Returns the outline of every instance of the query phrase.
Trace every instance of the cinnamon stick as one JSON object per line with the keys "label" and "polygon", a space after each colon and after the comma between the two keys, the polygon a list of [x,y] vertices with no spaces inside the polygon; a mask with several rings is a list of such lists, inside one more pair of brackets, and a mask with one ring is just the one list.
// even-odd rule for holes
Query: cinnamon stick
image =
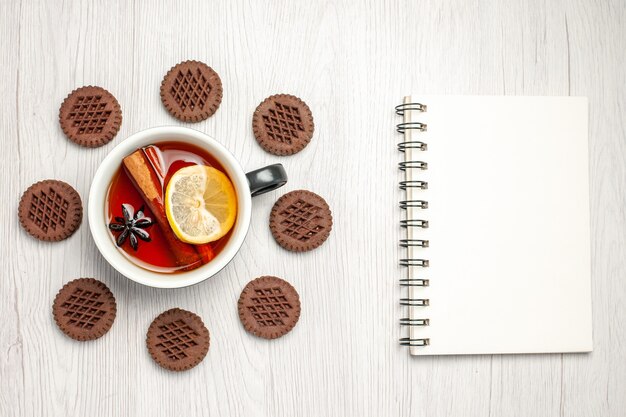
{"label": "cinnamon stick", "polygon": [[167,242],[178,264],[182,266],[188,266],[192,269],[198,266],[198,263],[204,263],[203,258],[192,245],[180,241],[175,235],[171,229],[165,213],[162,187],[159,178],[142,150],[138,150],[123,159],[123,165],[129,177],[143,198],[147,206],[152,213],[157,223],[160,227]]}

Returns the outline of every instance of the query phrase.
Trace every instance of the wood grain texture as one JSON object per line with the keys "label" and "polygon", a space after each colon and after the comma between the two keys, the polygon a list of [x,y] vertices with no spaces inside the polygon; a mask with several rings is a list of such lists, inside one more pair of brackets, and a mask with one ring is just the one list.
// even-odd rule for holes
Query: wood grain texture
{"label": "wood grain texture", "polygon": [[[620,0],[430,1],[184,1],[116,2],[0,0],[0,132],[2,136],[0,224],[2,267],[0,293],[0,416],[224,415],[269,416],[419,416],[616,416],[626,408],[626,101],[626,5]],[[401,336],[397,257],[399,200],[394,105],[411,92],[475,94],[578,95],[589,96],[590,120],[594,352],[587,355],[543,355],[410,358],[396,340]],[[60,244],[38,243],[20,229],[16,213],[20,193],[34,181],[52,177],[71,183],[85,200],[97,165],[114,146],[135,131],[158,125],[181,124],[166,112],[159,101],[159,85],[168,68],[185,59],[199,59],[211,65],[222,77],[225,98],[214,117],[192,126],[219,139],[248,170],[281,161],[291,177],[286,188],[254,199],[252,226],[239,255],[221,274],[193,288],[165,291],[136,285],[114,271],[97,252],[85,221],[76,234]],[[52,298],[64,283],[82,276],[102,279],[118,298],[118,316],[110,333],[95,342],[77,343],[60,334],[51,317]],[[236,302],[245,283],[259,275],[277,275],[290,281],[299,290],[304,309],[299,323],[289,335],[272,342],[247,335],[238,321]],[[309,188],[323,196],[333,209],[335,224],[331,237],[319,250],[304,254],[287,253],[274,243],[267,225],[271,204],[287,190]],[[143,340],[153,317],[171,307],[185,308],[201,315],[211,332],[211,350],[202,365],[179,375],[160,369],[150,359]],[[125,117],[119,134],[109,145],[90,151],[65,140],[57,121],[59,105],[72,88],[90,84],[104,86],[118,98]],[[284,92],[302,97],[314,112],[316,131],[310,146],[296,156],[280,158],[263,152],[252,137],[252,110],[268,95]]]}

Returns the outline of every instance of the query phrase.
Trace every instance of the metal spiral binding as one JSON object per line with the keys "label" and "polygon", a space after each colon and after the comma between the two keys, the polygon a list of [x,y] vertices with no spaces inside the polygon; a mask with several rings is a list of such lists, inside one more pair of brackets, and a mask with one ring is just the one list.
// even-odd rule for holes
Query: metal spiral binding
{"label": "metal spiral binding", "polygon": [[417,319],[405,318],[401,318],[400,321],[400,325],[407,326],[427,326],[431,323],[429,323],[429,319]]}
{"label": "metal spiral binding", "polygon": [[395,108],[396,114],[400,116],[403,116],[405,111],[415,111],[426,112],[427,110],[427,106],[423,104],[419,103],[402,103],[404,104],[397,105]]}
{"label": "metal spiral binding", "polygon": [[400,181],[399,183],[399,187],[401,190],[405,190],[408,188],[417,188],[425,190],[428,189],[428,182],[419,180],[410,180],[406,181]]}
{"label": "metal spiral binding", "polygon": [[412,208],[419,208],[424,209],[428,208],[428,202],[424,200],[401,200],[399,204],[401,209]]}
{"label": "metal spiral binding", "polygon": [[408,258],[404,258],[399,260],[399,262],[401,266],[405,266],[407,267],[411,266],[418,267],[428,267],[429,265],[429,260],[425,259]]}
{"label": "metal spiral binding", "polygon": [[427,124],[419,122],[405,122],[403,123],[397,124],[396,127],[397,132],[402,134],[407,130],[413,130],[426,131],[427,129]]}
{"label": "metal spiral binding", "polygon": [[414,279],[404,278],[399,280],[400,282],[400,286],[407,287],[425,287],[429,286],[429,280],[427,279]]}
{"label": "metal spiral binding", "polygon": [[399,339],[399,342],[401,346],[405,346],[410,347],[414,346],[417,347],[428,346],[430,343],[430,339],[426,338],[420,339],[404,337]]}
{"label": "metal spiral binding", "polygon": [[404,220],[400,220],[400,226],[404,228],[411,227],[429,228],[429,223],[427,220],[415,219],[408,219]]}
{"label": "metal spiral binding", "polygon": [[398,150],[398,151],[403,152],[407,149],[417,149],[423,151],[427,150],[427,144],[423,142],[419,141],[407,141],[405,142],[401,142],[397,144]]}
{"label": "metal spiral binding", "polygon": [[423,307],[431,305],[430,304],[430,300],[428,299],[416,298],[401,298],[400,301],[400,305],[404,306],[419,307]]}
{"label": "metal spiral binding", "polygon": [[[398,151],[404,153],[408,150],[425,151],[429,148],[426,142],[415,140],[407,140],[397,144]],[[397,115],[403,116],[406,111],[427,112],[427,106],[421,103],[403,103],[394,108]],[[421,132],[427,131],[427,124],[420,122],[404,122],[396,125],[397,132],[403,134],[408,130],[415,130]],[[414,189],[427,190],[429,185],[426,181],[410,179],[398,182],[400,190]],[[428,209],[428,201],[419,199],[407,199],[399,202],[400,208],[404,210],[411,209]],[[411,347],[421,347],[430,345],[430,338],[418,338],[404,337],[399,340],[400,345]],[[398,164],[399,170],[404,171],[416,169],[427,170],[428,166],[427,162],[419,160],[404,161]],[[431,301],[427,298],[415,298],[408,297],[400,299],[400,305],[410,307],[428,307]],[[407,267],[418,267],[425,268],[429,267],[429,260],[420,258],[404,258],[399,260],[399,265]],[[428,248],[430,244],[429,240],[408,238],[404,238],[399,241],[400,246],[405,248],[414,247]],[[429,280],[421,278],[402,278],[399,283],[403,287],[429,287]],[[429,227],[428,220],[407,218],[400,221],[400,226],[404,228],[415,227],[424,229]],[[430,318],[411,318],[405,317],[400,319],[400,326],[430,326]]]}
{"label": "metal spiral binding", "polygon": [[400,239],[400,246],[403,247],[421,247],[426,248],[424,247],[429,247],[429,240],[415,239]]}
{"label": "metal spiral binding", "polygon": [[398,164],[399,168],[401,171],[405,171],[408,169],[419,169],[426,170],[428,167],[427,163],[423,161],[403,161]]}

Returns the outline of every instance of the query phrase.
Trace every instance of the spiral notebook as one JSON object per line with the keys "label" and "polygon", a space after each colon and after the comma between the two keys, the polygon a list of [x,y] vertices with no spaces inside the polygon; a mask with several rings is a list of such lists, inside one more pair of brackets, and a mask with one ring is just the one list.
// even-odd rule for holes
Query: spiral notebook
{"label": "spiral notebook", "polygon": [[414,355],[586,352],[592,350],[589,181],[588,166],[588,111],[586,98],[566,97],[420,96],[408,96],[395,110],[403,119],[397,126],[404,139],[397,145],[404,157],[399,165],[403,177],[400,183],[403,233],[400,264],[405,267],[401,282],[406,316],[400,320],[406,333],[399,341]]}

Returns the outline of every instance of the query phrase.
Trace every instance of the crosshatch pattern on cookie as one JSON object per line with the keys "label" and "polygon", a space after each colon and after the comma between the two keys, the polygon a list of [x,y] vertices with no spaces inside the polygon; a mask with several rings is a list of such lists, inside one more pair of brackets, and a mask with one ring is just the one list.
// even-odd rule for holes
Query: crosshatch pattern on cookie
{"label": "crosshatch pattern on cookie", "polygon": [[295,190],[284,195],[277,200],[270,213],[270,230],[277,243],[285,249],[298,252],[313,250],[325,242],[329,236],[333,225],[332,214],[328,205],[322,197],[310,191],[304,190]]}
{"label": "crosshatch pattern on cookie", "polygon": [[62,130],[69,139],[79,145],[87,147],[97,147],[105,145],[113,139],[119,131],[122,121],[122,114],[120,106],[115,97],[108,91],[101,87],[95,86],[83,86],[72,91],[62,103],[59,114],[59,119]]}
{"label": "crosshatch pattern on cookie", "polygon": [[40,190],[39,195],[32,193],[30,208],[28,214],[29,219],[44,233],[48,233],[48,230],[56,231],[57,227],[64,228],[66,223],[67,213],[70,203],[52,187],[49,187],[47,194],[45,190]]}
{"label": "crosshatch pattern on cookie", "polygon": [[274,108],[269,108],[266,114],[262,116],[267,135],[271,139],[291,145],[293,140],[298,138],[299,134],[305,131],[302,119],[298,107],[292,106],[275,101]]}
{"label": "crosshatch pattern on cookie", "polygon": [[314,130],[314,123],[311,111],[305,102],[295,96],[287,94],[277,94],[268,97],[258,105],[254,112],[252,120],[253,133],[258,143],[265,151],[277,155],[293,155],[306,147],[311,140]]}
{"label": "crosshatch pattern on cookie", "polygon": [[152,321],[147,333],[146,342],[150,355],[159,366],[172,371],[184,371],[192,368],[199,364],[207,355],[210,344],[210,333],[199,316],[191,312],[177,308],[173,308],[162,313]]}
{"label": "crosshatch pattern on cookie", "polygon": [[254,296],[250,298],[250,303],[246,307],[259,326],[265,327],[270,326],[286,326],[285,320],[290,319],[289,311],[293,309],[292,305],[288,301],[280,287],[267,287],[254,289]]}
{"label": "crosshatch pattern on cookie", "polygon": [[79,195],[75,189],[65,182],[57,180],[43,180],[32,185],[23,193],[18,206],[18,216],[21,226],[31,235],[39,240],[50,241],[60,241],[72,235],[80,225],[82,218],[82,204]]}
{"label": "crosshatch pattern on cookie", "polygon": [[182,319],[179,319],[163,325],[157,326],[160,332],[156,337],[161,341],[155,346],[169,359],[173,361],[181,360],[188,357],[187,350],[198,345],[196,339],[201,336]]}
{"label": "crosshatch pattern on cookie", "polygon": [[299,199],[278,214],[283,218],[280,222],[282,228],[281,233],[299,241],[305,242],[309,240],[319,233],[323,231],[325,227],[318,222],[323,219],[319,214],[323,209],[318,206],[305,201],[301,199]]}
{"label": "crosshatch pattern on cookie", "polygon": [[102,293],[88,290],[78,287],[74,291],[71,295],[61,306],[64,311],[63,315],[66,319],[66,323],[76,327],[90,330],[99,321],[106,315],[107,311],[100,308],[105,303],[100,300]]}
{"label": "crosshatch pattern on cookie", "polygon": [[67,116],[67,119],[72,121],[71,126],[76,129],[76,133],[79,135],[87,134],[102,133],[106,124],[112,113],[112,110],[107,110],[108,102],[100,93],[95,95],[79,95],[72,106],[70,111]]}
{"label": "crosshatch pattern on cookie", "polygon": [[221,103],[223,91],[219,75],[208,65],[199,61],[185,61],[176,65],[169,70],[161,82],[160,94],[162,102],[168,112],[178,119],[189,122],[198,122],[206,119],[214,114]]}
{"label": "crosshatch pattern on cookie", "polygon": [[204,109],[210,94],[212,87],[208,79],[199,68],[195,68],[195,72],[189,67],[184,70],[178,70],[177,74],[170,90],[170,94],[183,112],[188,109],[192,111],[197,108]]}
{"label": "crosshatch pattern on cookie", "polygon": [[238,305],[239,317],[244,328],[253,335],[267,339],[275,339],[284,335],[291,331],[299,320],[301,309],[300,299],[298,293],[292,285],[283,279],[273,276],[262,276],[251,281],[244,287],[239,298]]}
{"label": "crosshatch pattern on cookie", "polygon": [[92,278],[81,278],[71,281],[62,287],[55,298],[52,310],[54,319],[61,331],[71,338],[80,341],[94,340],[106,334],[110,329],[115,319],[117,310],[114,296],[105,284]]}

